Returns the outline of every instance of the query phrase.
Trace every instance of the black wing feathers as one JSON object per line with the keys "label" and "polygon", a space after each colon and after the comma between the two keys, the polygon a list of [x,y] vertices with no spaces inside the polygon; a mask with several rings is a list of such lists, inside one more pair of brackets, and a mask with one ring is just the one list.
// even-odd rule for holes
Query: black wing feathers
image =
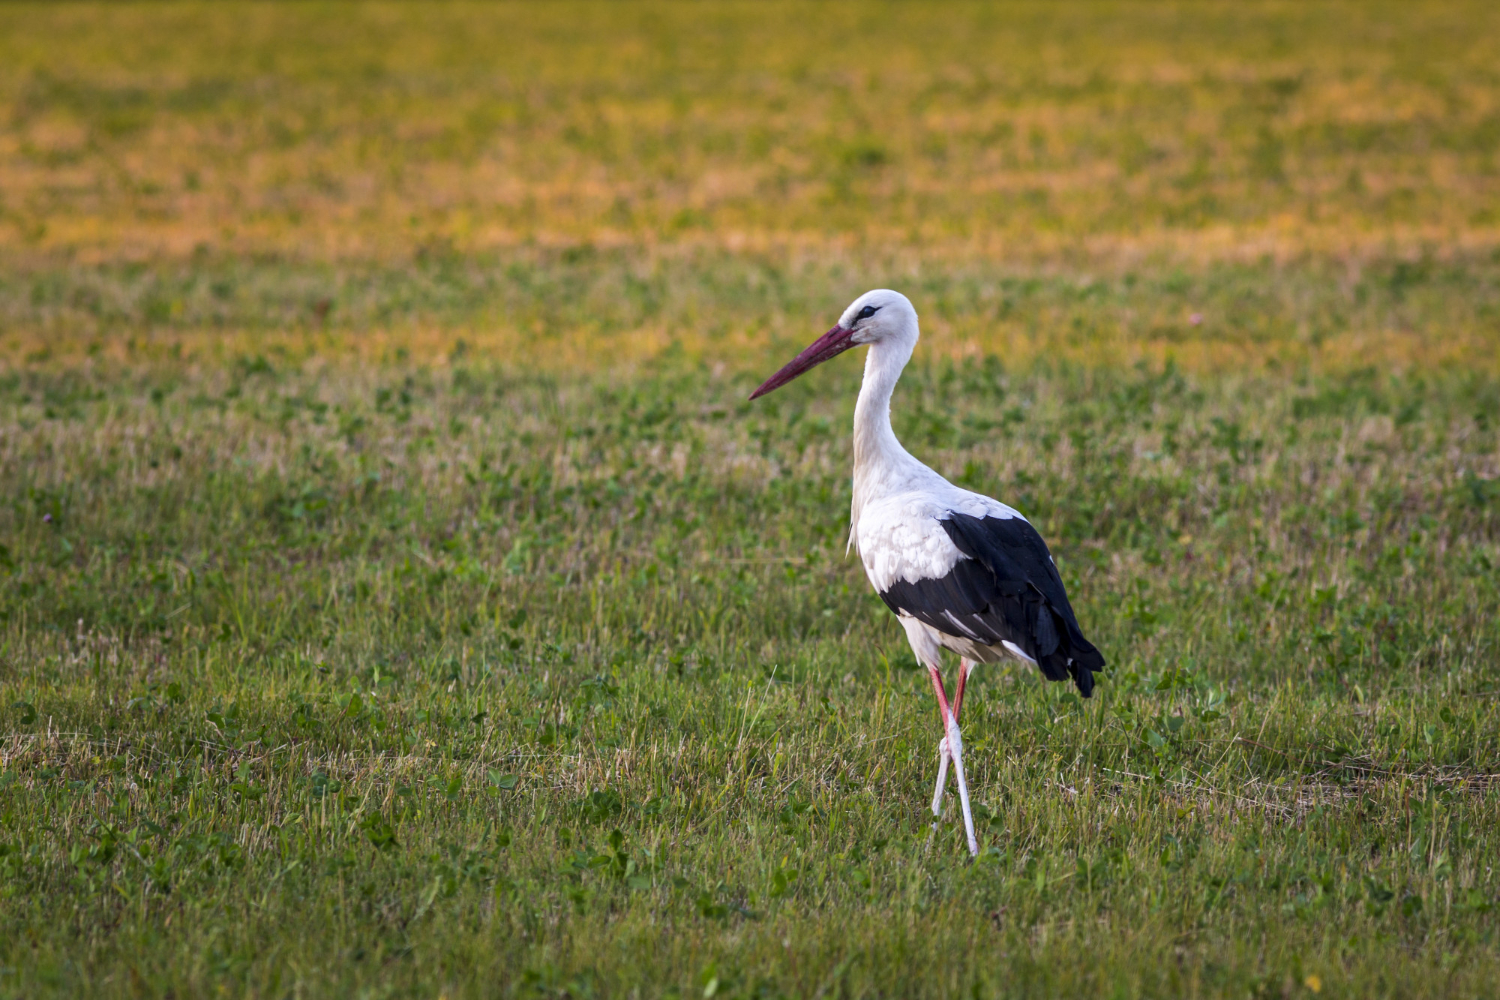
{"label": "black wing feathers", "polygon": [[995,645],[1006,639],[1014,640],[1012,631],[1004,621],[998,621],[987,613],[993,597],[993,575],[974,560],[960,560],[945,577],[908,582],[899,579],[880,596],[893,611],[906,613],[945,633],[974,639],[987,645]]}
{"label": "black wing feathers", "polygon": [[969,558],[960,560],[945,577],[911,582],[898,580],[881,596],[892,610],[902,611],[947,634],[969,638],[991,646],[1009,640],[1037,662],[1044,676],[1053,681],[1071,678],[1085,698],[1093,692],[1093,673],[1106,665],[1102,654],[1083,637],[1054,563],[1041,536],[1024,518],[982,518],[953,512],[941,523],[958,550]]}

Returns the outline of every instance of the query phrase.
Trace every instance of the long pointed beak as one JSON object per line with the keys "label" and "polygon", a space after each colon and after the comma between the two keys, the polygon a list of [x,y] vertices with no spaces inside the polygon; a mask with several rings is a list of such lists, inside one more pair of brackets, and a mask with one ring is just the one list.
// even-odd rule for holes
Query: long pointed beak
{"label": "long pointed beak", "polygon": [[750,395],[749,399],[753,400],[769,393],[793,380],[810,369],[857,345],[852,341],[853,331],[836,326],[815,341],[766,381]]}

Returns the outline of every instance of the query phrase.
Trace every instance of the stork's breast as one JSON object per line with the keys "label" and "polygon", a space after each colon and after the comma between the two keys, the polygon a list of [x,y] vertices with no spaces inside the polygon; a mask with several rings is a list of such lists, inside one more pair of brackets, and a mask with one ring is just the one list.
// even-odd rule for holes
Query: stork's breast
{"label": "stork's breast", "polygon": [[918,505],[897,503],[871,504],[863,511],[857,528],[860,552],[869,580],[877,592],[885,592],[898,580],[909,582],[940,578],[948,573],[962,556],[938,520]]}

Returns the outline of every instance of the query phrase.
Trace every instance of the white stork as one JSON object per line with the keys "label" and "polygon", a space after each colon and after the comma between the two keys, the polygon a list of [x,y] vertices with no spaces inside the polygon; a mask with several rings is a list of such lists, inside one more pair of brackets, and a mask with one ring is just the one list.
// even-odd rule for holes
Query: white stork
{"label": "white stork", "polygon": [[[928,669],[938,703],[944,735],[939,745],[939,771],[931,810],[940,817],[949,761],[953,763],[970,853],[979,854],[964,768],[959,719],[965,684],[975,663],[1013,659],[1038,666],[1048,680],[1072,679],[1082,697],[1089,697],[1105,659],[1081,632],[1056,567],[1041,536],[1018,511],[991,498],[956,487],[908,453],[893,434],[888,410],[893,390],[919,339],[918,316],[910,301],[898,292],[881,289],[864,293],[849,306],[837,324],[753,392],[752,400],[775,390],[815,366],[851,348],[869,345],[853,428],[854,461],[850,543],[858,549],[870,583],[902,623],[918,663]],[[945,648],[961,656],[954,698],[949,703],[940,673],[940,650]]]}

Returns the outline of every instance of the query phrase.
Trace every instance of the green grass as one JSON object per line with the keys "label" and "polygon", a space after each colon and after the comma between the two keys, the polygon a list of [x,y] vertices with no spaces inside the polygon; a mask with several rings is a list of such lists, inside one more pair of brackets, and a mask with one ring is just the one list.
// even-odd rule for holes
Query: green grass
{"label": "green grass", "polygon": [[705,976],[725,992],[951,992],[1241,995],[1315,977],[1339,995],[1481,994],[1496,975],[1497,595],[1496,380],[1468,375],[1192,378],[1170,370],[1009,372],[1000,361],[917,364],[897,395],[898,432],[945,473],[1018,503],[1050,536],[1087,628],[1114,666],[1093,702],[1016,669],[983,670],[967,724],[986,855],[969,865],[958,829],[930,833],[924,810],[935,763],[935,713],[898,629],[843,552],[853,364],[834,367],[755,406],[742,403],[751,373],[666,361],[636,376],[558,379],[464,360],[447,367],[352,366],[251,356],[234,363],[36,364],[5,379],[5,728],[2,988],[14,992],[412,993],[702,991]]}
{"label": "green grass", "polygon": [[[637,996],[1488,997],[1500,969],[1500,268],[1495,236],[1493,16],[1487,6],[961,6],[945,21],[914,7],[474,6],[0,6],[0,453],[0,997]],[[930,828],[938,724],[926,678],[845,546],[855,360],[841,359],[754,405],[744,397],[867,286],[901,287],[922,312],[924,339],[893,404],[897,434],[941,473],[1020,507],[1048,537],[1086,631],[1112,663],[1092,701],[1014,667],[977,672],[964,728],[984,854],[971,863],[953,810]],[[853,39],[895,54],[891,75],[812,59]]]}

